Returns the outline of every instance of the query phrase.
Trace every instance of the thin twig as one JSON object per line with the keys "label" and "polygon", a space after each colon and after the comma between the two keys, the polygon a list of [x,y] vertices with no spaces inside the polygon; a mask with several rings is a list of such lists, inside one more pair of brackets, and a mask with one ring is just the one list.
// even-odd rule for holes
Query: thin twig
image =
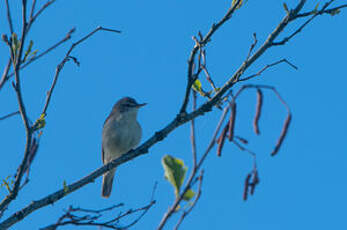
{"label": "thin twig", "polygon": [[202,192],[201,187],[202,189],[202,184],[204,172],[204,170],[201,170],[201,172],[199,178],[198,177],[199,182],[198,191],[197,195],[196,195],[194,200],[190,206],[188,210],[184,211],[176,225],[174,229],[177,230],[179,229],[179,227],[187,215],[189,215],[193,209],[196,205],[200,197]]}
{"label": "thin twig", "polygon": [[[40,9],[36,15],[32,15],[34,14],[34,12],[36,4],[36,0],[33,0],[33,1],[30,13],[29,20],[26,24],[26,29],[25,33],[26,35],[29,31],[34,22],[41,13],[50,5],[56,1],[57,0],[49,1],[40,8]],[[20,70],[24,68],[36,60],[45,55],[63,43],[69,39],[70,39],[71,31],[70,31],[68,35],[61,41],[49,48],[45,51],[38,55],[34,57],[25,63],[21,62],[19,69]],[[0,90],[10,77],[14,76],[14,72],[8,75],[8,68],[7,72],[5,71],[3,72],[7,74],[3,74],[2,78],[0,81]]]}
{"label": "thin twig", "polygon": [[253,38],[254,40],[249,50],[246,60],[248,60],[250,56],[258,41],[256,35],[256,33],[253,33]]}
{"label": "thin twig", "polygon": [[297,15],[296,18],[305,17],[312,15],[316,13],[320,14],[318,15],[327,14],[331,14],[343,8],[346,8],[347,6],[347,4],[343,4],[345,5],[341,5],[337,7],[332,8],[325,10],[321,10],[317,12],[316,11],[312,11],[303,13]]}
{"label": "thin twig", "polygon": [[[243,63],[229,79],[211,99],[200,106],[193,112],[185,114],[185,110],[177,116],[168,124],[163,128],[155,133],[146,141],[136,149],[132,150],[111,162],[99,168],[83,178],[78,180],[71,184],[66,186],[70,194],[85,185],[92,182],[106,172],[141,155],[146,154],[151,147],[158,142],[161,141],[174,130],[178,127],[192,120],[192,119],[211,111],[212,109],[228,91],[232,87],[235,85],[246,69],[250,66],[271,47],[273,42],[288,24],[290,18],[296,16],[303,7],[306,2],[305,0],[300,0],[296,7],[291,11],[291,15],[286,15],[256,52],[251,56],[247,62]],[[16,212],[0,223],[0,228],[8,228],[24,218],[33,212],[39,209],[55,202],[61,199],[67,195],[64,191],[64,189],[61,189],[41,199],[33,202],[22,209]],[[198,47],[191,53],[191,57],[195,57],[194,52],[198,52]],[[190,93],[186,91],[186,95]],[[182,107],[186,109],[186,105]],[[189,102],[188,101],[183,103],[185,104]],[[191,65],[194,64],[192,60]]]}
{"label": "thin twig", "polygon": [[34,15],[34,10],[36,3],[36,1],[34,0],[32,6],[32,8],[30,14],[27,30],[26,32],[28,32],[30,29],[32,25],[41,13],[43,13],[47,8],[48,7],[53,4],[56,0],[50,0],[45,3]]}
{"label": "thin twig", "polygon": [[14,112],[13,112],[2,117],[0,117],[0,121],[3,120],[4,120],[15,115],[20,114],[20,112],[18,111]]}
{"label": "thin twig", "polygon": [[242,81],[246,81],[258,76],[260,76],[263,72],[269,68],[277,65],[284,62],[285,63],[286,63],[290,66],[296,70],[298,69],[298,67],[291,63],[286,59],[282,59],[280,60],[275,62],[267,65],[264,67],[258,72],[242,79],[237,80],[240,82]]}
{"label": "thin twig", "polygon": [[[195,119],[192,119],[191,122],[191,139],[192,151],[193,165],[193,169],[196,165],[197,161],[197,153],[196,140],[195,123]],[[193,95],[192,111],[195,111],[196,109],[196,104],[197,96],[195,90],[192,95]]]}
{"label": "thin twig", "polygon": [[[100,220],[105,212],[111,211],[117,208],[124,206],[124,203],[119,204],[106,208],[98,210],[94,210],[81,208],[73,208],[71,205],[69,208],[65,213],[65,214],[60,217],[56,223],[45,227],[39,230],[54,230],[59,227],[68,225],[81,226],[96,226],[109,228],[111,229],[124,230],[128,229],[139,221],[148,211],[155,203],[154,199],[147,205],[143,207],[135,209],[130,209],[126,212],[124,214],[120,215],[113,219],[108,221],[102,221]],[[140,212],[142,211],[141,215],[138,217],[128,225],[122,227],[118,224],[120,220],[136,213]],[[74,213],[87,213],[84,215],[78,215]],[[96,215],[89,215],[94,214]]]}
{"label": "thin twig", "polygon": [[142,208],[136,209],[131,211],[134,211],[131,213],[140,212],[138,211],[143,211],[140,216],[131,223],[123,227],[120,228],[125,230],[128,229],[136,224],[149,210],[156,202],[155,200],[152,200],[150,204]]}
{"label": "thin twig", "polygon": [[[284,45],[286,43],[296,35],[302,31],[313,19],[319,15],[321,15],[325,10],[334,0],[332,0],[324,4],[321,10],[314,14],[313,15],[313,16],[306,21],[295,31],[290,35],[281,40],[282,41],[277,42],[273,42],[272,45],[276,46],[279,45]],[[290,19],[291,20],[293,20],[297,18],[297,16],[295,16]]]}
{"label": "thin twig", "polygon": [[202,65],[201,67],[204,72],[206,76],[207,81],[208,80],[214,91],[217,91],[217,89],[214,83],[214,82],[211,77],[205,65]]}
{"label": "thin twig", "polygon": [[[27,61],[20,66],[20,70],[24,69],[26,67],[35,61],[36,61],[40,58],[44,56],[58,47],[67,41],[71,39],[71,34],[75,32],[75,28],[72,28],[66,35],[66,36],[55,44],[48,48],[44,51],[32,58]],[[9,78],[14,75],[14,73],[10,73],[8,76],[8,78]]]}
{"label": "thin twig", "polygon": [[120,204],[113,205],[109,207],[101,209],[94,210],[92,209],[76,208],[72,208],[69,210],[74,211],[78,211],[90,213],[100,214],[100,213],[112,210],[116,208],[123,207],[124,205],[124,203],[118,203]]}
{"label": "thin twig", "polygon": [[[71,58],[70,54],[74,49],[76,47],[80,44],[85,41],[89,38],[94,34],[99,31],[106,31],[120,33],[120,31],[101,27],[102,26],[99,26],[91,32],[86,35],[76,42],[72,44],[70,48],[63,59],[58,65],[56,68],[55,76],[54,76],[52,84],[49,91],[48,92],[46,97],[46,101],[43,109],[42,114],[46,114],[51,98],[52,94],[57,82],[60,72],[63,68],[66,62],[70,60]],[[69,31],[72,32],[73,32],[73,30]]]}
{"label": "thin twig", "polygon": [[153,187],[153,189],[151,195],[151,200],[150,198],[151,201],[154,200],[155,193],[157,188],[158,182],[156,181]]}
{"label": "thin twig", "polygon": [[0,81],[0,90],[1,90],[5,83],[8,79],[8,73],[10,69],[12,62],[12,61],[10,57],[6,66],[2,75],[2,77]]}
{"label": "thin twig", "polygon": [[[106,208],[97,210],[88,209],[80,208],[73,208],[71,205],[64,215],[61,216],[55,224],[45,227],[40,230],[55,230],[57,227],[66,225],[87,226],[96,226],[109,228],[111,229],[124,230],[128,229],[137,223],[149,210],[156,202],[154,199],[154,195],[157,187],[157,181],[154,185],[152,192],[151,197],[149,204],[140,208],[134,209],[130,209],[126,212],[117,216],[117,217],[107,221],[100,221],[103,214],[108,211],[124,206],[124,204],[122,203]],[[142,211],[142,213],[134,220],[129,224],[125,226],[119,227],[119,222],[122,218],[127,217],[131,215]],[[80,212],[97,214],[93,216],[89,215],[79,216],[72,214],[73,213]],[[69,219],[65,221],[65,219]]]}
{"label": "thin twig", "polygon": [[29,20],[29,21],[33,21],[32,20],[34,13],[36,5],[36,0],[33,0],[32,2],[32,6],[30,11]]}
{"label": "thin twig", "polygon": [[192,76],[194,63],[197,52],[200,48],[202,46],[206,45],[211,39],[211,38],[216,31],[227,21],[231,18],[241,0],[237,0],[237,1],[233,6],[229,8],[227,12],[222,19],[218,22],[212,25],[209,31],[199,43],[199,45],[195,44],[194,48],[192,50],[188,61],[187,82],[186,90],[183,102],[180,110],[180,114],[184,114],[186,112],[187,104],[188,106],[189,97],[192,85],[193,84],[195,79]]}
{"label": "thin twig", "polygon": [[19,107],[19,111],[21,115],[24,125],[26,136],[26,141],[23,159],[17,171],[17,173],[13,188],[11,192],[0,204],[0,211],[2,214],[8,206],[10,202],[14,200],[17,196],[18,192],[20,188],[20,184],[25,171],[25,169],[30,152],[32,139],[32,131],[29,124],[29,121],[23,99],[21,89],[21,83],[20,78],[19,67],[21,63],[21,59],[23,51],[24,41],[25,43],[26,32],[25,34],[27,24],[26,17],[26,0],[22,0],[22,29],[20,42],[18,50],[17,56],[14,56],[10,44],[8,44],[10,50],[15,76],[15,83],[12,84],[15,90]]}
{"label": "thin twig", "polygon": [[193,169],[187,182],[185,187],[181,193],[176,199],[173,204],[169,209],[164,215],[157,229],[158,230],[162,230],[168,220],[172,215],[175,211],[182,200],[187,191],[191,188],[193,182],[196,174],[202,165],[208,154],[216,143],[216,138],[222,125],[225,118],[230,108],[230,104],[224,108],[224,109],[215,131],[208,146],[205,151],[201,158]]}
{"label": "thin twig", "polygon": [[[256,186],[259,182],[258,172],[257,168],[256,159],[256,154],[247,148],[243,146],[235,140],[233,140],[233,142],[241,151],[245,151],[250,154],[253,158],[253,169],[250,174],[249,172],[247,175],[245,181],[243,195],[243,200],[246,201],[249,193],[253,196],[254,192]],[[251,180],[252,178],[252,182]]]}
{"label": "thin twig", "polygon": [[252,156],[255,162],[256,156],[256,154],[254,152],[247,148],[243,146],[234,139],[233,142],[234,145],[235,143],[235,146],[239,148],[241,151],[245,151],[246,152]]}
{"label": "thin twig", "polygon": [[9,5],[8,0],[5,0],[6,8],[7,16],[7,20],[8,22],[11,35],[12,35],[14,31],[13,27],[13,23],[12,21],[10,9]]}
{"label": "thin twig", "polygon": [[199,58],[201,55],[202,59],[202,64],[199,63],[199,64],[201,67],[201,68],[204,72],[206,76],[206,78],[209,82],[215,92],[217,91],[217,89],[206,67],[206,50],[202,50],[200,56],[199,54]]}

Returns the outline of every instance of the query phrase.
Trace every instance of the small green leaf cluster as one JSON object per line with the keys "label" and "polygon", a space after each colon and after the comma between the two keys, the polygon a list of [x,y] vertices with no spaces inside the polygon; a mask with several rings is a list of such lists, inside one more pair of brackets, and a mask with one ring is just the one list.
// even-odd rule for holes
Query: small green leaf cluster
{"label": "small green leaf cluster", "polygon": [[[243,4],[244,3],[243,0],[241,0],[236,8],[237,9],[239,9]],[[232,6],[234,6],[237,2],[239,0],[233,0],[232,2]]]}
{"label": "small green leaf cluster", "polygon": [[[213,91],[209,91],[207,92],[204,90],[203,90],[201,81],[198,79],[196,79],[193,84],[192,87],[194,91],[198,92],[201,96],[206,97],[210,97],[213,92]],[[214,93],[215,91],[216,93],[221,89],[219,88],[214,88]]]}
{"label": "small green leaf cluster", "polygon": [[38,119],[37,119],[32,127],[32,130],[35,131],[39,130],[40,129],[44,128],[46,123],[45,118],[46,115],[43,112]]}
{"label": "small green leaf cluster", "polygon": [[21,42],[22,41],[18,40],[18,37],[16,33],[12,33],[11,38],[11,49],[14,61],[18,60],[17,59],[17,58],[21,44]]}
{"label": "small green leaf cluster", "polygon": [[[18,38],[17,34],[15,33],[14,32],[11,36],[11,51],[13,55],[14,62],[17,60],[19,52],[19,50],[21,46],[21,42]],[[30,40],[27,50],[25,52],[24,57],[22,62],[24,63],[28,60],[33,59],[36,55],[38,51],[39,50],[32,50],[34,44],[32,40]]]}
{"label": "small green leaf cluster", "polygon": [[2,181],[0,185],[0,187],[6,187],[6,188],[10,193],[11,191],[12,186],[13,188],[14,181],[12,177],[13,176],[8,175],[10,176],[8,176],[4,179],[2,179]]}
{"label": "small green leaf cluster", "polygon": [[32,39],[31,41],[30,39],[29,45],[26,51],[24,56],[23,63],[27,62],[26,61],[31,59],[35,57],[38,51],[39,50],[36,50],[32,51],[33,43]]}
{"label": "small green leaf cluster", "polygon": [[[184,164],[183,160],[174,157],[169,155],[165,155],[162,159],[162,163],[164,170],[164,176],[172,185],[173,186],[176,198],[180,196],[180,191],[184,181],[186,174],[188,168]],[[183,200],[188,201],[189,201],[195,196],[195,192],[193,190],[189,189],[183,196]]]}
{"label": "small green leaf cluster", "polygon": [[69,191],[69,189],[66,181],[64,179],[63,184],[63,188],[64,194],[67,194]]}

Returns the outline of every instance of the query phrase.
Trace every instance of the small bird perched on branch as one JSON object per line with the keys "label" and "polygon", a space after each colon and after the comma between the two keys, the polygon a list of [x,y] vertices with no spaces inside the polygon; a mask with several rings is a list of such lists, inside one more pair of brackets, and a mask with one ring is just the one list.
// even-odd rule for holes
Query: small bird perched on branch
{"label": "small bird perched on branch", "polygon": [[[110,114],[107,118],[104,123],[102,134],[102,160],[104,165],[111,161],[122,156],[122,155],[126,153],[139,144],[142,134],[142,129],[140,125],[137,120],[138,109],[147,103],[140,104],[136,102],[136,100],[130,97],[124,97],[117,102],[114,106]],[[116,167],[103,175],[102,188],[102,196],[106,198],[110,196],[112,188],[113,180],[116,169]]]}

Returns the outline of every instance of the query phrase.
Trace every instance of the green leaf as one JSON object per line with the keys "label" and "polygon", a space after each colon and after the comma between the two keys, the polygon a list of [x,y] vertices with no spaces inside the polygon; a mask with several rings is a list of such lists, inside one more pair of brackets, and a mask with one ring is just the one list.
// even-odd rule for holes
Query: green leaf
{"label": "green leaf", "polygon": [[164,170],[164,175],[167,180],[173,185],[175,192],[176,197],[179,195],[180,189],[183,183],[187,169],[187,168],[182,160],[171,156],[169,155],[165,155],[162,159],[162,163]]}
{"label": "green leaf", "polygon": [[192,199],[195,195],[195,192],[192,190],[190,189],[184,194],[183,199],[183,200],[188,201]]}
{"label": "green leaf", "polygon": [[33,47],[33,42],[31,39],[28,47],[25,53],[23,61],[24,63],[29,55],[30,53],[31,55],[32,45]]}
{"label": "green leaf", "polygon": [[196,79],[193,84],[192,87],[194,90],[200,93],[202,89],[202,85],[200,80],[198,79]]}
{"label": "green leaf", "polygon": [[202,85],[200,80],[198,79],[196,79],[193,84],[192,86],[193,90],[194,90],[200,94],[201,96],[205,96],[207,95],[203,89],[202,90]]}

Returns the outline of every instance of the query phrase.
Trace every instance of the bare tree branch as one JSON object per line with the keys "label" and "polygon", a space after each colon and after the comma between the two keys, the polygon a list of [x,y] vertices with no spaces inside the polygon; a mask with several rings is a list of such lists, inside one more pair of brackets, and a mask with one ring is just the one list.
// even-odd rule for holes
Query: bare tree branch
{"label": "bare tree branch", "polygon": [[203,178],[204,173],[204,169],[203,171],[202,169],[200,175],[198,179],[199,181],[198,192],[194,200],[190,206],[188,210],[184,211],[174,229],[177,230],[179,229],[179,227],[187,215],[189,215],[195,206],[199,199],[201,195],[202,190],[201,190]]}
{"label": "bare tree branch", "polygon": [[[75,28],[72,28],[66,35],[65,37],[58,42],[47,49],[34,57],[30,59],[21,65],[19,69],[21,70],[23,69],[34,62],[35,61],[49,53],[67,41],[71,39],[71,35],[75,32]],[[3,77],[1,81],[0,82],[0,90],[5,82],[2,81],[7,81],[8,79],[14,75],[14,73],[9,73],[11,74],[5,75],[3,73]],[[7,72],[8,74],[8,71]]]}
{"label": "bare tree branch", "polygon": [[[25,33],[26,35],[29,31],[34,22],[38,17],[45,9],[56,1],[57,0],[51,0],[44,4],[34,16],[34,12],[36,4],[36,0],[33,0],[28,23],[27,21],[26,24],[26,28]],[[43,54],[39,55],[26,63],[21,62],[19,70],[23,68],[39,58],[43,56],[70,38],[69,38],[62,42],[58,42],[58,43],[42,53]],[[0,81],[0,90],[10,77],[14,75],[15,74],[14,72],[8,75],[9,68],[5,68],[4,73],[1,80]],[[8,9],[8,17],[9,23],[11,22],[12,25],[12,21],[9,15],[9,7],[7,7]],[[12,35],[13,33],[13,27],[11,33]],[[7,4],[8,1],[9,0],[5,0]],[[11,63],[7,65],[9,66]],[[24,44],[21,45],[24,46]]]}
{"label": "bare tree branch", "polygon": [[164,215],[157,229],[157,230],[161,230],[164,227],[168,220],[172,215],[175,211],[182,200],[187,191],[193,186],[196,181],[194,179],[196,175],[196,174],[204,162],[207,156],[215,144],[216,142],[216,138],[222,125],[225,118],[230,108],[230,104],[224,108],[224,109],[215,131],[211,139],[210,143],[206,149],[204,153],[198,162],[195,167],[192,168],[192,171],[188,180],[186,183],[185,187],[181,193],[176,199],[169,209]]}
{"label": "bare tree branch", "polygon": [[316,13],[320,14],[318,15],[327,14],[332,14],[343,8],[346,8],[347,6],[347,4],[343,4],[345,5],[341,5],[337,7],[332,8],[325,10],[321,10],[317,12],[314,10],[309,12],[303,13],[298,14],[296,17],[296,18],[305,17],[312,15]]}
{"label": "bare tree branch", "polygon": [[26,28],[27,24],[26,17],[26,0],[22,0],[22,30],[20,42],[18,52],[15,57],[14,54],[9,43],[8,44],[10,50],[15,76],[15,82],[13,86],[15,90],[19,107],[19,111],[21,115],[24,124],[26,136],[26,141],[23,159],[18,169],[14,185],[12,190],[8,196],[0,203],[0,213],[3,213],[8,206],[10,202],[16,198],[19,190],[21,181],[24,173],[31,147],[32,131],[29,124],[29,120],[26,111],[21,91],[21,83],[20,78],[19,67],[21,63],[21,59],[26,35]]}
{"label": "bare tree branch", "polygon": [[[148,211],[155,203],[154,199],[147,205],[140,208],[134,209],[130,209],[124,213],[119,215],[115,218],[108,221],[104,221],[100,220],[105,212],[111,211],[117,208],[124,206],[124,204],[113,205],[113,206],[103,209],[99,210],[95,210],[79,208],[73,208],[71,205],[68,210],[58,219],[57,223],[50,225],[40,229],[41,230],[55,230],[60,227],[68,225],[81,226],[96,226],[103,227],[111,229],[124,230],[129,228],[138,222]],[[119,221],[126,217],[128,217],[142,211],[141,215],[138,217],[128,225],[123,227],[124,226],[119,226]],[[78,213],[82,213],[82,215],[78,215]]]}
{"label": "bare tree branch", "polygon": [[186,108],[189,100],[190,91],[193,84],[195,80],[192,74],[193,72],[194,63],[197,52],[199,50],[200,46],[203,46],[207,44],[210,40],[212,36],[224,23],[230,19],[237,8],[241,0],[237,0],[235,4],[231,6],[225,15],[220,21],[215,24],[213,24],[209,31],[198,44],[195,44],[195,45],[191,52],[188,62],[188,69],[187,73],[188,77],[185,95],[184,98],[180,111],[180,115],[186,112]]}
{"label": "bare tree branch", "polygon": [[[26,62],[24,63],[20,66],[20,70],[23,69],[35,61],[44,56],[58,47],[62,44],[71,39],[71,34],[75,32],[75,28],[72,28],[66,35],[66,36],[55,44],[48,48],[44,51],[34,57],[30,59]],[[15,74],[13,73],[12,73],[8,75],[8,79],[9,78]]]}
{"label": "bare tree branch", "polygon": [[[320,11],[316,13],[299,27],[298,29],[289,36],[278,42],[273,42],[272,45],[283,45],[296,35],[301,32],[303,28],[307,26],[313,19],[319,15],[321,15],[331,3],[333,3],[334,0],[330,0],[330,1],[326,3]],[[294,16],[290,18],[290,22],[291,21],[295,19],[299,17],[296,15],[294,15]]]}
{"label": "bare tree branch", "polygon": [[[36,210],[53,203],[61,199],[65,196],[75,191],[85,185],[92,182],[98,177],[117,166],[148,152],[149,148],[158,142],[161,141],[169,134],[178,127],[207,112],[210,112],[215,105],[220,102],[221,98],[227,93],[229,89],[235,85],[243,74],[248,68],[251,65],[272,46],[274,41],[287,25],[291,21],[293,21],[303,7],[307,0],[301,0],[294,9],[289,12],[281,21],[257,51],[237,69],[235,73],[231,76],[214,96],[208,101],[204,103],[195,110],[190,113],[186,113],[186,109],[188,102],[188,98],[190,94],[190,89],[194,79],[193,73],[194,61],[199,48],[199,46],[206,45],[215,31],[230,18],[235,9],[234,7],[228,10],[229,13],[217,24],[213,26],[209,32],[200,43],[200,45],[195,45],[190,55],[188,66],[188,81],[184,99],[180,112],[167,126],[157,132],[140,146],[136,149],[131,151],[119,158],[101,167],[85,177],[69,185],[65,189],[61,189],[39,200],[33,202],[24,208],[15,213],[2,222],[0,224],[0,228],[7,228],[24,218]],[[206,153],[214,146],[217,133],[216,132],[213,138],[205,153],[197,164],[198,170],[207,155]],[[175,201],[173,208],[175,209],[182,198],[180,198]],[[189,179],[190,183],[196,181],[194,177]],[[182,195],[190,188],[187,185],[186,190],[183,190]],[[67,188],[68,192],[64,192]]]}
{"label": "bare tree branch", "polygon": [[[63,68],[66,62],[70,60],[72,58],[70,55],[73,50],[80,44],[89,38],[94,34],[99,31],[104,31],[120,33],[120,31],[106,28],[100,26],[98,27],[76,42],[72,44],[70,48],[63,59],[58,65],[56,68],[56,70],[54,78],[50,89],[47,94],[46,101],[43,109],[42,114],[46,115],[47,110],[51,99],[52,94],[58,79],[60,72]],[[69,31],[71,32],[75,31],[73,30]],[[75,62],[78,60],[74,59]],[[69,32],[68,36],[70,34]]]}

